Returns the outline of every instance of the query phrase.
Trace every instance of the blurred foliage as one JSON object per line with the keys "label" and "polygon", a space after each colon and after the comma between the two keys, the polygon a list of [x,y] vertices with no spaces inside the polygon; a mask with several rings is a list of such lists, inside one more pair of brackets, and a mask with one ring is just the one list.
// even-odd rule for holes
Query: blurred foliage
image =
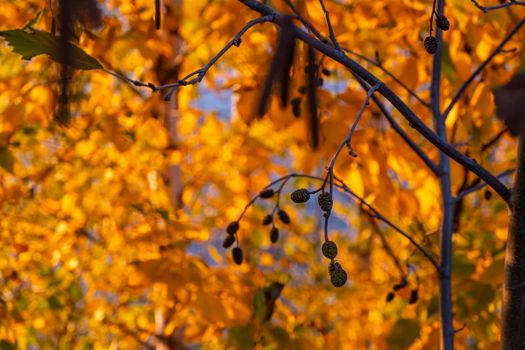
{"label": "blurred foliage", "polygon": [[[244,216],[239,232],[245,260],[239,267],[221,249],[225,226],[239,216],[247,202],[271,181],[290,172],[323,176],[326,164],[350,128],[365,95],[347,71],[325,57],[320,63],[329,73],[320,92],[321,130],[319,150],[310,149],[305,118],[295,118],[291,105],[283,111],[274,100],[265,119],[253,120],[254,107],[275,45],[276,29],[271,23],[256,26],[210,70],[200,85],[181,88],[177,96],[179,112],[176,141],[171,139],[162,119],[170,105],[148,89],[134,87],[100,70],[75,72],[72,80],[71,121],[66,128],[54,122],[61,67],[43,54],[25,62],[6,42],[0,45],[0,293],[0,349],[131,349],[163,343],[172,348],[233,349],[437,349],[439,344],[438,285],[433,268],[407,241],[387,227],[371,219],[346,195],[336,195],[330,238],[339,244],[339,258],[350,278],[345,287],[336,290],[330,283],[326,260],[321,256],[322,216],[318,207],[293,205],[288,194],[298,187],[316,188],[319,184],[302,178],[287,183],[280,202],[292,219],[291,225],[280,227],[280,241],[273,246],[260,222],[272,204],[259,202]],[[154,0],[109,0],[104,2],[104,27],[83,33],[77,45],[109,69],[145,82],[172,83],[167,67],[176,61],[184,75],[204,66],[256,14],[236,1],[166,1],[161,32],[154,29]],[[371,103],[351,143],[359,158],[341,156],[334,171],[357,193],[437,255],[440,210],[439,183]],[[502,199],[479,192],[463,199],[454,237],[454,311],[457,333],[457,349],[498,349],[498,343],[507,213]],[[427,34],[432,0],[351,1],[326,1],[340,45],[379,61],[425,100],[429,100],[431,56],[424,51],[422,40]],[[462,151],[496,174],[515,166],[515,142],[506,135],[489,147],[483,147],[505,127],[495,117],[491,89],[506,83],[523,63],[524,32],[519,32],[466,92],[447,120],[449,138]],[[466,0],[450,0],[445,11],[452,28],[444,34],[442,98],[445,107],[459,87],[525,13],[523,8],[512,7],[484,14]],[[49,0],[0,1],[0,31],[19,29],[43,10],[36,29],[50,33],[53,15]],[[375,66],[359,61],[395,90],[425,122],[431,126],[431,112]],[[322,33],[327,34],[324,15],[317,0],[297,1],[299,9]],[[292,98],[301,97],[299,89],[304,83],[305,45],[299,42],[293,70]],[[181,169],[182,207],[172,206],[166,171],[171,165]],[[394,117],[434,161],[438,152],[393,111]],[[454,191],[476,179],[455,163],[452,170]],[[388,303],[385,296],[408,272],[408,284]],[[265,293],[274,283],[285,284],[280,294]],[[419,290],[418,303],[409,304],[410,289]],[[287,12],[285,3],[275,0],[271,6]],[[231,113],[218,113],[222,103]],[[271,319],[264,318],[272,307]]]}

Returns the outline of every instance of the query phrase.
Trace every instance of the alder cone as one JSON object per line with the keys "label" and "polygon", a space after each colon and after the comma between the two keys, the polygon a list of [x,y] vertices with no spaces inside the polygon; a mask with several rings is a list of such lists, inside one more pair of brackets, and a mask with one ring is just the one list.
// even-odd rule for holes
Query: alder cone
{"label": "alder cone", "polygon": [[331,274],[331,282],[334,287],[341,287],[346,283],[347,279],[347,273],[341,268],[335,268]]}
{"label": "alder cone", "polygon": [[322,246],[322,252],[324,256],[330,259],[332,259],[336,257],[338,252],[337,246],[335,242],[331,241],[325,241]]}
{"label": "alder cone", "polygon": [[328,269],[329,267],[329,274],[331,275],[336,269],[340,269],[342,268],[341,265],[337,262],[332,262],[334,263],[330,263]]}
{"label": "alder cone", "polygon": [[409,304],[415,304],[418,300],[418,291],[419,290],[416,289],[412,290],[409,299]]}
{"label": "alder cone", "polygon": [[223,242],[223,246],[224,248],[228,248],[232,246],[235,241],[235,237],[234,235],[230,235],[228,234],[225,238]]}
{"label": "alder cone", "polygon": [[270,239],[271,243],[276,243],[278,241],[279,237],[279,232],[278,228],[274,227],[271,230],[270,235]]}
{"label": "alder cone", "polygon": [[437,39],[433,36],[427,36],[424,40],[424,46],[426,50],[429,54],[435,54],[437,50],[438,42],[437,44]]}
{"label": "alder cone", "polygon": [[232,251],[232,256],[234,261],[237,265],[241,265],[243,260],[243,253],[241,248],[239,247],[234,247]]}
{"label": "alder cone", "polygon": [[318,203],[319,205],[323,211],[327,212],[331,210],[333,206],[333,201],[331,197],[330,193],[326,192],[322,192],[318,197]]}
{"label": "alder cone", "polygon": [[390,292],[387,294],[386,301],[386,302],[390,302],[394,299],[395,295],[395,293],[394,292]]}
{"label": "alder cone", "polygon": [[273,189],[266,189],[262,191],[261,191],[259,195],[261,198],[265,199],[273,197],[275,192],[274,191]]}
{"label": "alder cone", "polygon": [[278,211],[278,216],[281,221],[286,224],[290,224],[291,220],[287,213],[283,210],[282,209]]}
{"label": "alder cone", "polygon": [[229,235],[233,235],[238,231],[239,227],[239,223],[236,221],[232,221],[227,227],[226,231]]}
{"label": "alder cone", "polygon": [[408,285],[408,281],[405,279],[402,280],[402,281],[394,285],[393,288],[394,291],[397,291],[404,288]]}
{"label": "alder cone", "polygon": [[308,201],[310,197],[310,194],[308,190],[304,188],[300,188],[292,192],[291,197],[292,201],[296,203],[304,203]]}
{"label": "alder cone", "polygon": [[436,19],[436,23],[437,27],[444,31],[447,31],[450,27],[450,23],[447,17],[443,15],[444,16],[438,16]]}
{"label": "alder cone", "polygon": [[267,214],[263,219],[262,224],[265,225],[269,225],[273,220],[273,216],[271,214]]}
{"label": "alder cone", "polygon": [[292,108],[292,112],[295,117],[298,118],[301,116],[301,99],[299,98],[295,98],[291,100]]}

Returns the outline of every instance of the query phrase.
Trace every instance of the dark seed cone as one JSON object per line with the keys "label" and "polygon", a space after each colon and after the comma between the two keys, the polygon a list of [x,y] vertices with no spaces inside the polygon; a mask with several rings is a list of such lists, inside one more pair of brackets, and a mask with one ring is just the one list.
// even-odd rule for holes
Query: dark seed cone
{"label": "dark seed cone", "polygon": [[270,235],[270,239],[271,243],[276,243],[278,241],[279,237],[279,232],[278,228],[274,227],[271,230]]}
{"label": "dark seed cone", "polygon": [[241,248],[239,247],[234,247],[232,251],[232,256],[234,261],[237,265],[241,265],[243,260],[243,253]]}
{"label": "dark seed cone", "polygon": [[393,288],[394,291],[397,291],[406,287],[408,283],[406,279],[403,279],[402,281],[394,285]]}
{"label": "dark seed cone", "polygon": [[301,114],[301,99],[297,97],[291,100],[292,110],[293,115],[297,118],[299,118]]}
{"label": "dark seed cone", "polygon": [[486,200],[490,200],[492,196],[492,192],[488,190],[486,190],[484,194],[484,199]]}
{"label": "dark seed cone", "polygon": [[322,74],[326,76],[330,76],[331,75],[331,71],[328,69],[327,68],[323,68],[321,72]]}
{"label": "dark seed cone", "polygon": [[329,273],[330,275],[332,274],[334,270],[343,268],[341,266],[338,262],[332,262],[334,263],[330,263],[328,269],[329,269]]}
{"label": "dark seed cone", "polygon": [[337,255],[338,251],[336,243],[332,241],[325,241],[322,246],[322,252],[325,257],[331,259],[335,258]]}
{"label": "dark seed cone", "polygon": [[307,90],[307,87],[306,86],[302,86],[298,88],[298,92],[303,95],[306,94]]}
{"label": "dark seed cone", "polygon": [[236,221],[232,222],[227,226],[226,232],[230,235],[233,235],[238,231],[239,227],[239,223]]}
{"label": "dark seed cone", "polygon": [[408,303],[411,304],[415,304],[418,300],[418,291],[419,290],[415,289],[411,291]]}
{"label": "dark seed cone", "polygon": [[435,37],[431,36],[427,36],[424,40],[424,46],[426,50],[429,54],[435,54],[437,50],[437,44],[438,46],[437,40]]}
{"label": "dark seed cone", "polygon": [[273,216],[271,214],[267,214],[263,219],[262,224],[265,225],[269,225],[273,220]]}
{"label": "dark seed cone", "polygon": [[275,193],[273,189],[266,189],[262,191],[261,191],[259,195],[259,197],[265,199],[273,197]]}
{"label": "dark seed cone", "polygon": [[304,188],[302,188],[295,190],[291,195],[291,200],[296,203],[304,203],[308,201],[310,197],[310,194],[308,190]]}
{"label": "dark seed cone", "polygon": [[394,299],[395,295],[395,293],[394,292],[390,292],[387,294],[386,301],[386,302],[390,302]]}
{"label": "dark seed cone", "polygon": [[224,248],[228,248],[232,246],[235,241],[235,236],[233,235],[227,235],[224,240],[222,245],[223,245]]}
{"label": "dark seed cone", "polygon": [[333,201],[331,197],[330,193],[326,192],[322,192],[318,197],[318,201],[319,205],[323,211],[327,212],[331,210],[333,206]]}
{"label": "dark seed cone", "polygon": [[336,268],[331,274],[331,282],[334,287],[341,287],[346,283],[347,279],[347,273],[341,268]]}
{"label": "dark seed cone", "polygon": [[278,216],[281,221],[286,224],[290,224],[291,221],[289,216],[288,215],[284,210],[280,209],[278,212]]}
{"label": "dark seed cone", "polygon": [[436,19],[436,23],[437,27],[444,31],[447,31],[450,27],[450,23],[446,16],[442,15],[444,16],[438,16]]}

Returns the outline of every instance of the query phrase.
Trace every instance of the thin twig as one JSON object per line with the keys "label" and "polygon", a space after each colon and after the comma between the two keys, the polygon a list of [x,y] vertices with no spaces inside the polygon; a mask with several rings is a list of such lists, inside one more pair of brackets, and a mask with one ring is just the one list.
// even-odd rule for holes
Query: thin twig
{"label": "thin twig", "polygon": [[[267,15],[266,16],[260,17],[250,21],[236,34],[234,38],[229,41],[205,66],[187,75],[176,83],[168,84],[159,86],[155,89],[160,90],[168,88],[171,90],[164,97],[165,100],[169,100],[175,91],[180,86],[193,85],[201,82],[204,77],[212,66],[233,46],[238,46],[243,35],[247,31],[252,27],[258,24],[276,20],[274,15]],[[194,76],[197,76],[189,81],[187,80]]]}
{"label": "thin twig", "polygon": [[428,252],[418,243],[409,235],[388,219],[384,216],[363,198],[358,195],[354,192],[345,184],[343,180],[334,175],[334,178],[340,183],[336,185],[345,192],[351,195],[359,201],[363,205],[373,212],[375,216],[411,242],[432,264],[439,273],[441,269],[439,265],[432,255]]}
{"label": "thin twig", "polygon": [[[392,91],[389,87],[358,63],[350,58],[341,51],[338,51],[321,41],[316,39],[301,29],[293,26],[296,38],[351,70],[365,80],[368,84],[373,85],[380,83],[382,84],[378,90],[422,136],[431,142],[436,148],[445,153],[452,159],[471,171],[486,182],[500,196],[509,204],[510,196],[510,190],[492,174],[474,160],[466,156],[447,143],[442,141],[414,112],[410,107],[403,102],[399,96]],[[263,15],[274,15],[276,19],[271,22],[278,24],[279,13],[272,8],[256,0],[237,0],[251,9]]]}
{"label": "thin twig", "polygon": [[403,279],[406,274],[401,263],[395,254],[394,251],[388,242],[384,234],[375,219],[378,219],[377,215],[369,213],[368,217],[371,225],[380,240],[384,250],[390,256],[394,263],[400,274],[400,278]]}
{"label": "thin twig", "polygon": [[504,46],[518,31],[525,23],[525,18],[523,18],[502,41],[487,58],[471,75],[462,85],[455,95],[450,103],[445,110],[443,114],[443,118],[447,118],[454,106],[458,101],[462,95],[473,81],[493,59],[496,55],[502,52]]}
{"label": "thin twig", "polygon": [[402,87],[413,97],[426,107],[430,109],[430,103],[422,99],[416,92],[411,89],[402,81],[387,69],[379,62],[373,60],[350,49],[342,47],[342,49],[346,52],[361,59],[370,64],[378,68]]}
{"label": "thin twig", "polygon": [[485,151],[493,145],[500,140],[503,135],[509,131],[507,127],[498,132],[491,140],[490,139],[487,143],[483,144],[481,148],[481,152],[483,152]]}
{"label": "thin twig", "polygon": [[320,40],[323,40],[324,38],[316,28],[303,16],[302,15],[297,8],[292,2],[291,0],[284,0],[285,2],[292,11],[296,16],[297,19],[310,31]]}
{"label": "thin twig", "polygon": [[333,173],[333,169],[336,161],[341,151],[345,146],[349,147],[351,152],[351,147],[350,143],[354,132],[360,119],[364,112],[366,107],[369,103],[369,101],[372,96],[374,92],[380,88],[381,84],[377,84],[368,90],[366,98],[360,109],[356,118],[351,128],[351,129],[346,137],[341,143],[339,147],[333,156],[328,167],[328,173]]}
{"label": "thin twig", "polygon": [[[486,187],[487,184],[482,182],[476,185],[470,187],[462,191],[456,196],[455,201],[457,202],[461,200],[468,195]],[[503,178],[508,176],[514,173],[515,169],[509,169],[505,171],[496,176],[498,178]]]}
{"label": "thin twig", "polygon": [[471,0],[471,1],[474,5],[485,13],[492,10],[495,10],[512,6],[516,5],[517,6],[525,6],[525,2],[512,0],[510,2],[506,2],[501,4],[490,6],[483,6],[480,4],[475,0]]}
{"label": "thin twig", "polygon": [[[364,206],[373,213],[374,217],[383,222],[407,239],[418,250],[425,256],[436,269],[439,274],[440,268],[438,264],[431,254],[427,251],[407,233],[393,223],[383,215],[363,198],[358,195],[349,188],[342,179],[333,174],[333,178],[338,182],[332,184],[337,188],[346,193],[349,194],[360,202],[360,204]],[[282,181],[287,181],[292,178],[303,178],[320,181],[324,184],[327,177],[323,178],[307,174],[292,173],[281,177],[273,181],[263,189],[267,189]],[[243,213],[255,202],[259,195],[257,195],[250,200],[243,211]],[[282,191],[282,186],[278,189]],[[328,219],[325,215],[326,220]]]}
{"label": "thin twig", "polygon": [[[415,142],[401,127],[396,121],[391,114],[377,96],[372,94],[372,99],[376,105],[381,111],[392,127],[407,144],[420,158],[434,174],[439,174],[439,168],[428,156]],[[358,82],[362,88],[368,91],[369,87],[367,83],[360,77],[354,73],[355,72],[350,71],[351,73]]]}
{"label": "thin twig", "polygon": [[329,31],[330,38],[333,44],[335,49],[338,51],[342,50],[341,49],[335,35],[331,22],[330,18],[329,13],[326,8],[323,0],[319,0],[322,8],[325,15],[327,24]]}

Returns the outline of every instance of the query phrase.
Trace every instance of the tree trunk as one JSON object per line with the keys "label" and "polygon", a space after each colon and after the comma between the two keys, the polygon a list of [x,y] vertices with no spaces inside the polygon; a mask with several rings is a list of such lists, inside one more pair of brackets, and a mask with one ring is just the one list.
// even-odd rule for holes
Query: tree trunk
{"label": "tree trunk", "polygon": [[519,141],[517,167],[517,171],[511,196],[511,208],[505,260],[505,277],[503,289],[503,304],[502,335],[502,350],[514,350],[525,349],[525,148],[525,140],[522,136]]}

